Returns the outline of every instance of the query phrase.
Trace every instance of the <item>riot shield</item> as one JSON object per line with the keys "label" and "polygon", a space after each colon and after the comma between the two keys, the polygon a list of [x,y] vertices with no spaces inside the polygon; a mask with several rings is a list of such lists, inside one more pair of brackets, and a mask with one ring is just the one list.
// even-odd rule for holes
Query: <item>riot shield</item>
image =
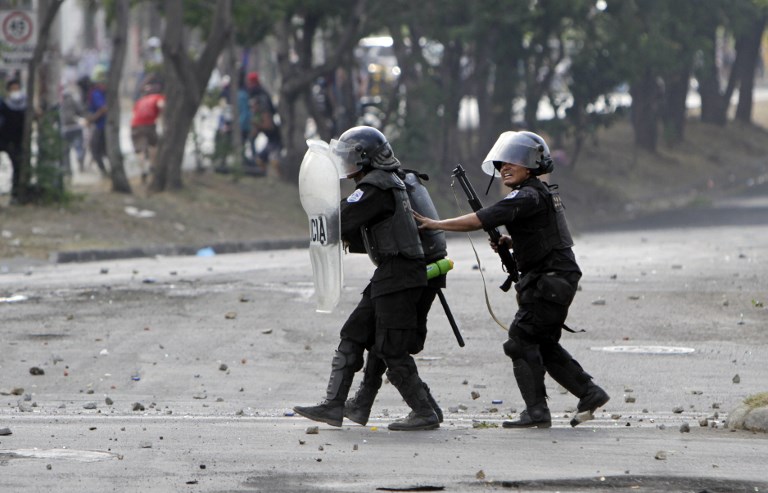
{"label": "riot shield", "polygon": [[299,174],[299,185],[300,201],[309,219],[309,250],[313,273],[316,298],[316,312],[331,313],[340,300],[343,277],[342,248],[340,236],[340,187],[338,171],[329,154],[329,145],[321,140],[307,140],[308,149],[301,164]]}

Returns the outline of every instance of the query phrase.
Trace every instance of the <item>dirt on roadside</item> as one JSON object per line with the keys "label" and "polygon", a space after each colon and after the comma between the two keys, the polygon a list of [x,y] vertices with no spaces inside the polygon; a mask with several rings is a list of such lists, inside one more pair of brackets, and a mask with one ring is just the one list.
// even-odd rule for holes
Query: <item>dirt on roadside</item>
{"label": "dirt on roadside", "polygon": [[110,193],[105,183],[73,190],[76,197],[68,204],[53,206],[0,206],[0,258],[26,257],[30,259],[47,260],[57,252],[99,249],[151,248],[177,245],[204,247],[225,242],[251,242],[268,239],[300,238],[306,235],[306,218],[300,204],[296,187],[290,184],[261,178],[244,177],[237,180],[228,175],[209,173],[185,175],[185,188],[175,193],[148,194],[140,183],[133,184],[134,195]]}

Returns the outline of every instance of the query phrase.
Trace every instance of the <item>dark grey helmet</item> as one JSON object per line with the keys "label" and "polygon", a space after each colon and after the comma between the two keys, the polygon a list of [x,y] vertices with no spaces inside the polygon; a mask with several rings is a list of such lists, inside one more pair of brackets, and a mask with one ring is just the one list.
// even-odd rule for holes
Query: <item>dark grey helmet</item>
{"label": "dark grey helmet", "polygon": [[389,171],[394,171],[400,167],[400,163],[395,157],[391,146],[384,135],[378,129],[367,126],[359,126],[348,129],[337,139],[333,139],[330,144],[331,155],[339,168],[340,176],[345,177],[353,174],[367,167]]}

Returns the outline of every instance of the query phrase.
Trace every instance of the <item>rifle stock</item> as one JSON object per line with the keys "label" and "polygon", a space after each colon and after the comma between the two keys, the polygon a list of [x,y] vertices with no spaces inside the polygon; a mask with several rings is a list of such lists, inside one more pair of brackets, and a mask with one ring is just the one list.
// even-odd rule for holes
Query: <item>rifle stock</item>
{"label": "rifle stock", "polygon": [[[509,290],[513,282],[517,282],[519,278],[516,262],[510,251],[502,246],[496,250],[501,260],[504,270],[508,273],[508,277],[500,287],[505,292]],[[483,207],[477,195],[467,177],[464,169],[459,163],[453,171],[452,176],[458,180],[460,185],[467,196],[468,202],[473,211],[477,211]],[[485,230],[494,244],[498,244],[501,234],[497,228],[490,228]]]}

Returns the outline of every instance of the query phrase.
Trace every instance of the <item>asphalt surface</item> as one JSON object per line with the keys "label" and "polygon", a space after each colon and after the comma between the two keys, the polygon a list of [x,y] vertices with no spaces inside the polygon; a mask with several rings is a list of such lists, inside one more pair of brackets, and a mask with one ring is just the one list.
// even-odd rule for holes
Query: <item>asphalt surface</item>
{"label": "asphalt surface", "polygon": [[[468,239],[458,234],[450,238],[449,253],[456,263],[445,292],[467,344],[459,348],[437,303],[431,313],[429,341],[416,362],[447,416],[440,429],[426,432],[389,432],[385,426],[408,411],[392,386],[384,384],[368,427],[348,424],[339,429],[291,415],[291,406],[322,400],[339,329],[373,270],[366,256],[345,256],[345,288],[339,308],[330,315],[315,314],[310,262],[303,248],[196,257],[169,256],[30,266],[0,273],[0,492],[166,491],[257,492],[478,491],[768,491],[766,434],[725,428],[726,415],[747,396],[768,390],[768,313],[763,304],[768,296],[768,221],[763,220],[768,196],[757,193],[698,209],[667,214],[653,221],[576,235],[576,253],[585,275],[568,319],[570,326],[587,332],[564,335],[562,343],[613,398],[594,419],[575,428],[568,426],[577,400],[547,380],[554,426],[547,430],[505,430],[500,423],[524,408],[509,363],[501,348],[506,335],[485,309],[483,281]],[[507,324],[515,311],[512,296],[496,288],[505,277],[482,235],[474,235],[493,311]]]}

